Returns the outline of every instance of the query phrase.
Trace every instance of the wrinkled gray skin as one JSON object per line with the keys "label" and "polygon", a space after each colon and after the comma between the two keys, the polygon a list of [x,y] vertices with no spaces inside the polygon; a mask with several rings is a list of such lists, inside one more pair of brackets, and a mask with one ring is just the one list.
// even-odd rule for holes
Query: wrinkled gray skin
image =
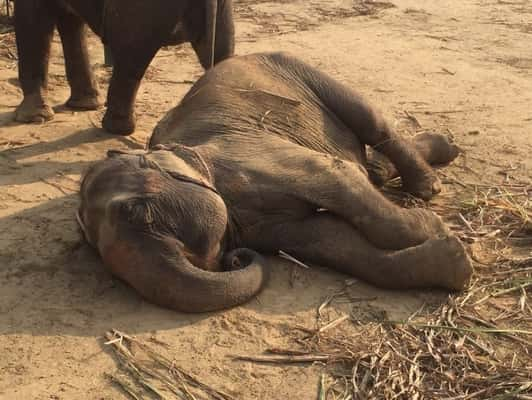
{"label": "wrinkled gray skin", "polygon": [[53,111],[46,100],[47,79],[50,48],[54,27],[58,28],[64,52],[67,78],[71,89],[71,96],[65,104],[69,107],[82,110],[93,110],[101,105],[97,85],[90,67],[85,32],[86,23],[103,41],[110,48],[114,61],[114,66],[107,98],[107,110],[102,123],[106,131],[124,135],[131,134],[135,128],[134,104],[138,88],[147,67],[161,46],[170,44],[191,43],[203,67],[208,69],[212,65],[233,55],[234,49],[234,27],[231,0],[29,0],[16,0],[15,5],[15,19],[16,39],[19,59],[18,72],[24,98],[15,113],[15,120],[22,122],[40,122],[53,119]]}
{"label": "wrinkled gray skin", "polygon": [[[471,274],[471,263],[460,241],[449,233],[439,217],[425,209],[403,209],[387,200],[375,186],[399,174],[406,190],[427,200],[439,191],[439,182],[429,164],[445,164],[457,157],[458,149],[441,134],[422,134],[409,141],[398,137],[377,112],[356,93],[313,68],[288,55],[274,53],[234,57],[209,70],[192,88],[179,105],[168,113],[156,128],[151,138],[149,151],[111,152],[106,160],[98,162],[89,170],[82,183],[80,217],[88,241],[96,247],[113,273],[127,282],[153,303],[178,310],[190,312],[215,310],[240,304],[254,296],[264,284],[267,266],[257,253],[239,248],[244,247],[263,253],[276,254],[280,249],[305,262],[321,264],[365,280],[380,287],[400,289],[436,287],[459,291],[466,285]],[[366,146],[375,150],[367,155]]]}

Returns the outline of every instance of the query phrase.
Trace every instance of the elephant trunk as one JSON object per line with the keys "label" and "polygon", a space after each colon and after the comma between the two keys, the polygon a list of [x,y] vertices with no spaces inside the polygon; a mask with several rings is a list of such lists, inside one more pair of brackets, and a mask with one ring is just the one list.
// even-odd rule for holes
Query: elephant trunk
{"label": "elephant trunk", "polygon": [[184,254],[183,246],[177,239],[167,236],[158,236],[133,231],[128,231],[119,236],[121,238],[100,251],[105,264],[111,269],[112,273],[128,283],[149,301],[160,306],[183,312],[205,312],[218,310],[238,305],[248,301],[260,291],[266,279],[265,260],[254,251],[246,249],[237,249],[230,253],[231,264],[235,267],[243,267],[236,270],[220,272],[205,271],[193,265]]}

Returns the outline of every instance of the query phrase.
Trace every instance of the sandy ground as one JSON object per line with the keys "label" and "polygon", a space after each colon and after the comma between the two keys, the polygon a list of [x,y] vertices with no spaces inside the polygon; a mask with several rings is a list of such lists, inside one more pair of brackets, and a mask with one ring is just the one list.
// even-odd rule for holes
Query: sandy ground
{"label": "sandy ground", "polygon": [[[22,98],[16,79],[15,45],[4,35],[0,55],[0,399],[113,399],[125,396],[103,376],[118,368],[103,341],[105,331],[115,328],[164,345],[160,350],[182,367],[200,377],[205,382],[240,399],[314,399],[321,366],[270,366],[236,362],[227,356],[234,354],[257,354],[269,347],[286,345],[291,326],[315,326],[316,309],[326,296],[340,288],[348,277],[315,267],[307,271],[276,259],[273,276],[267,288],[255,301],[228,311],[201,315],[186,315],[160,309],[149,304],[105,271],[96,255],[83,242],[74,219],[80,174],[89,163],[102,157],[108,148],[142,147],[158,119],[181,98],[202,71],[189,47],[161,49],[144,79],[137,101],[138,129],[130,138],[115,138],[98,128],[103,111],[76,113],[60,109],[53,121],[42,125],[20,125],[12,122],[14,108]],[[237,54],[279,49],[289,51],[352,86],[383,110],[399,131],[409,134],[420,128],[452,133],[465,152],[445,173],[458,181],[507,182],[530,182],[532,161],[532,3],[528,1],[393,0],[393,6],[363,16],[373,9],[345,0],[315,1],[236,0]],[[381,291],[356,281],[349,290],[359,301],[354,305],[331,305],[325,315],[332,319],[341,312],[350,311],[355,319],[387,318],[396,319],[407,317],[424,303],[436,303],[447,298],[443,292],[423,291],[404,293]],[[61,105],[68,96],[59,39],[55,39],[50,69],[50,98],[53,105]],[[105,93],[110,71],[102,67],[103,51],[98,39],[90,40],[93,66]]]}

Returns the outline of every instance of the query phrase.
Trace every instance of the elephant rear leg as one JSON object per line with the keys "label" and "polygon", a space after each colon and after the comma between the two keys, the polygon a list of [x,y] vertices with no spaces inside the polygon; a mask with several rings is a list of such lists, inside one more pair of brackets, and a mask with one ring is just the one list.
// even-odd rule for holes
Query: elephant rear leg
{"label": "elephant rear leg", "polygon": [[379,249],[370,244],[352,225],[329,213],[319,213],[304,220],[280,224],[268,229],[262,229],[256,240],[247,244],[262,252],[275,252],[282,250],[302,261],[325,266],[361,279],[378,287],[391,289],[438,288],[453,290],[463,289],[468,282],[472,272],[471,262],[461,242],[454,235],[430,239],[421,245],[393,251]]}
{"label": "elephant rear leg", "polygon": [[71,90],[71,94],[65,105],[69,107],[82,110],[93,110],[98,108],[102,103],[99,97],[98,87],[91,70],[86,40],[86,26],[80,18],[65,11],[60,13],[57,26],[61,39],[65,61],[66,73]]}
{"label": "elephant rear leg", "polygon": [[47,2],[28,0],[16,0],[15,5],[15,20],[16,40],[18,55],[18,70],[19,80],[24,98],[15,111],[15,120],[21,122],[42,122],[52,119],[54,114],[52,109],[46,101],[48,68],[51,42],[56,21],[56,9]]}

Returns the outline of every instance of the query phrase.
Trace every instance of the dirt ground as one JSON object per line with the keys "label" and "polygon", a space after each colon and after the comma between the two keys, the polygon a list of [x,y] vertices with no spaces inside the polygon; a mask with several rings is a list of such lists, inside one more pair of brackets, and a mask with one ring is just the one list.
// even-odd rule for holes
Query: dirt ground
{"label": "dirt ground", "polygon": [[[55,120],[41,125],[23,125],[12,122],[14,109],[22,98],[18,84],[13,36],[5,33],[0,38],[0,399],[118,399],[126,396],[104,376],[118,368],[102,336],[112,327],[162,345],[160,350],[177,364],[212,386],[241,399],[314,399],[323,365],[260,365],[232,360],[231,354],[259,354],[266,348],[287,345],[291,326],[315,326],[316,310],[324,298],[342,287],[348,277],[317,267],[306,270],[276,258],[272,280],[258,298],[249,304],[216,314],[188,315],[167,311],[148,304],[125,285],[114,280],[83,241],[74,218],[80,174],[92,161],[102,158],[108,148],[143,147],[156,122],[179,100],[202,71],[189,46],[162,49],[148,70],[137,100],[138,129],[129,138],[113,137],[99,128],[102,112],[72,112],[59,107],[69,97],[59,39],[55,38],[50,68],[50,100],[57,109]],[[274,50],[291,52],[361,92],[389,118],[400,132],[410,134],[421,129],[434,129],[451,134],[466,153],[444,172],[449,176],[441,198],[448,196],[452,182],[518,183],[530,185],[532,160],[532,3],[528,0],[426,0],[393,0],[393,4],[356,2],[344,0],[311,1],[295,0],[236,0],[237,54]],[[358,300],[355,305],[332,304],[325,313],[331,320],[347,310],[356,321],[378,318],[404,319],[423,305],[445,301],[447,294],[434,291],[393,292],[379,290],[357,281],[348,289]],[[110,71],[102,66],[103,52],[100,42],[93,36],[89,42],[95,71],[105,94]],[[531,242],[516,243],[515,252],[531,256]]]}

